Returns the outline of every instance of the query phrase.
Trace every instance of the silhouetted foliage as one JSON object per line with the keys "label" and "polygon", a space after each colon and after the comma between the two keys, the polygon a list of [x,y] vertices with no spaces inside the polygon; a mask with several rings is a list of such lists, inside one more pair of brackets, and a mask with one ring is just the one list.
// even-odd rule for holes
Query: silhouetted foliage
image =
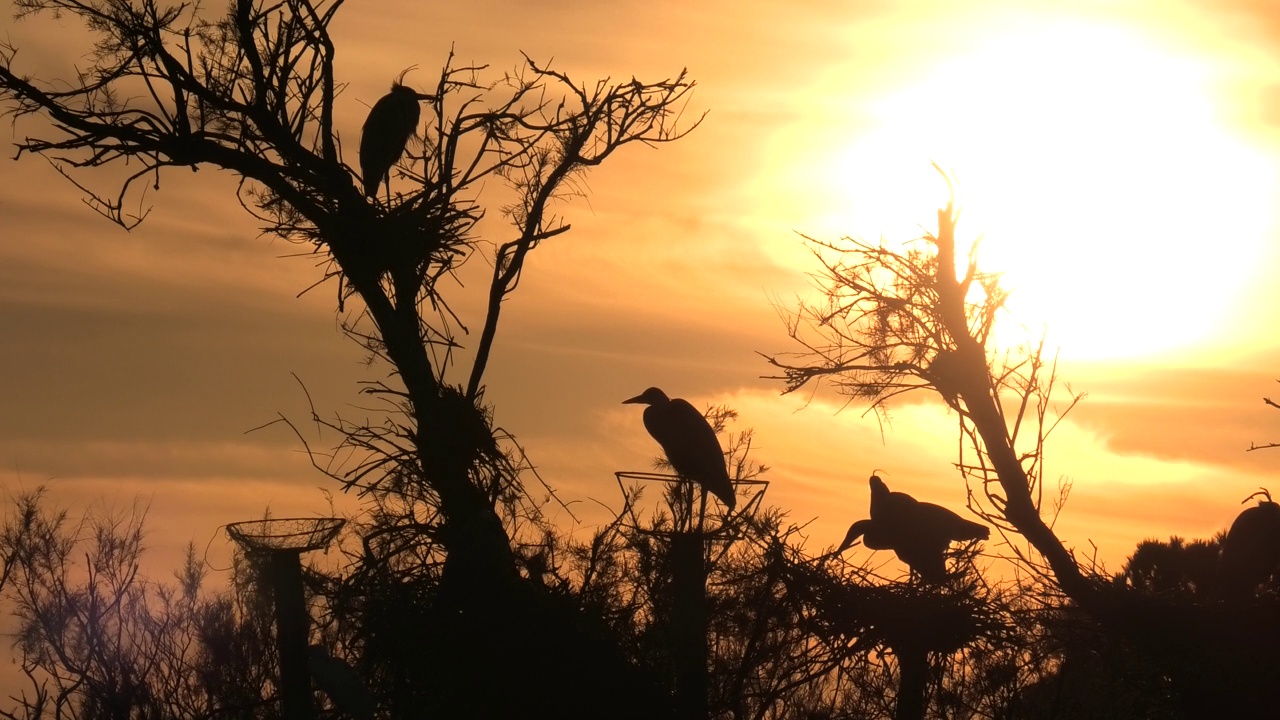
{"label": "silhouetted foliage", "polygon": [[[1043,606],[1026,617],[1035,624],[1023,638],[1025,655],[1033,665],[1035,672],[1026,674],[1033,682],[1021,685],[998,717],[1035,719],[1046,718],[1174,718],[1181,717],[1178,701],[1167,678],[1148,659],[1146,655],[1101,626],[1087,614],[1069,605]],[[1038,592],[1033,588],[1027,588],[1024,597],[1034,597]]]}
{"label": "silhouetted foliage", "polygon": [[1166,542],[1151,539],[1140,542],[1115,580],[1118,584],[1148,593],[1167,595],[1179,595],[1207,600],[1213,593],[1218,581],[1221,548],[1225,535],[1220,535],[1210,540],[1187,540],[1174,536]]}
{"label": "silhouetted foliage", "polygon": [[1,598],[18,623],[14,642],[28,687],[5,689],[14,706],[0,710],[9,720],[35,720],[48,717],[113,720],[217,717],[249,719],[276,717],[269,705],[274,693],[275,659],[271,651],[270,603],[253,591],[250,569],[242,565],[229,592],[205,591],[205,569],[191,546],[173,584],[157,583],[140,573],[144,546],[143,511],[136,507],[126,513],[90,512],[77,522],[51,505],[43,488],[14,497],[0,532],[0,553],[6,564]]}

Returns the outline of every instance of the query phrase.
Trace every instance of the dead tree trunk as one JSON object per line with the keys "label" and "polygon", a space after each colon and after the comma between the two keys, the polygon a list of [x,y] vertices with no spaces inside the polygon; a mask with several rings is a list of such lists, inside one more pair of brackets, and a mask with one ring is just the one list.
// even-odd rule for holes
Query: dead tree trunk
{"label": "dead tree trunk", "polygon": [[1005,495],[1004,516],[1047,561],[1063,591],[1082,605],[1091,604],[1097,588],[1083,577],[1075,560],[1042,518],[1031,493],[1031,483],[1013,445],[1005,418],[999,407],[984,346],[972,334],[965,305],[968,282],[957,278],[955,268],[955,227],[957,217],[952,204],[948,203],[947,207],[938,211],[938,232],[935,239],[938,252],[936,279],[940,319],[955,348],[949,367],[946,390],[962,399],[965,416],[973,423]]}

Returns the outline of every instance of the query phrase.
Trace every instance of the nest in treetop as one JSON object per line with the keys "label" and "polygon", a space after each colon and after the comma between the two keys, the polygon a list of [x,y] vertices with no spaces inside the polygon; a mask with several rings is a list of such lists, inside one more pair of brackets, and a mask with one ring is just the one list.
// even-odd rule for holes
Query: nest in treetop
{"label": "nest in treetop", "polygon": [[804,606],[805,622],[816,636],[835,642],[852,642],[855,648],[867,651],[885,647],[897,652],[915,650],[942,653],[954,652],[982,637],[997,636],[1009,631],[996,608],[976,595],[970,587],[955,588],[913,583],[864,584],[830,573],[819,565],[785,561],[781,577],[789,595]]}

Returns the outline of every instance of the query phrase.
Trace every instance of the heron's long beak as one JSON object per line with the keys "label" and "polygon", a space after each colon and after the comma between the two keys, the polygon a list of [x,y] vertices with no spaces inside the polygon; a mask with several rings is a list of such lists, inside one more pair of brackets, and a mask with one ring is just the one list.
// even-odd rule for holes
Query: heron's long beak
{"label": "heron's long beak", "polygon": [[626,400],[622,401],[622,404],[629,404],[640,403],[644,402],[643,399],[643,395],[639,395],[641,396],[636,396]]}
{"label": "heron's long beak", "polygon": [[424,101],[435,102],[438,96],[431,94],[414,92],[416,97],[420,101]]}
{"label": "heron's long beak", "polygon": [[815,563],[823,562],[832,558],[841,556],[843,552],[854,546],[861,544],[860,540],[852,540],[842,544],[829,552],[815,557],[811,561]]}
{"label": "heron's long beak", "polygon": [[834,550],[830,555],[839,555],[851,548],[862,544],[861,539],[855,539],[851,540],[847,540]]}
{"label": "heron's long beak", "polygon": [[860,520],[851,526],[846,536],[842,542],[832,554],[839,554],[852,547],[857,544],[870,525],[870,520]]}

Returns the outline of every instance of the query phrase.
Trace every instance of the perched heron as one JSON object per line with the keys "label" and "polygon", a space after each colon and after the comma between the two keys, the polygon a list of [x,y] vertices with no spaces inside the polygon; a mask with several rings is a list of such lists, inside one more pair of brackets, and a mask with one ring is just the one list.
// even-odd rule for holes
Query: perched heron
{"label": "perched heron", "polygon": [[391,87],[391,91],[376,102],[363,126],[360,148],[360,164],[366,195],[370,198],[375,198],[380,185],[386,183],[389,191],[389,171],[403,155],[409,139],[416,132],[420,115],[419,100],[434,100],[435,96],[418,92],[402,84],[404,77],[408,70],[404,70]]}
{"label": "perched heron", "polygon": [[1274,572],[1280,564],[1280,505],[1272,501],[1268,492],[1264,490],[1247,497],[1245,502],[1259,496],[1265,496],[1265,500],[1260,499],[1257,505],[1241,512],[1233,523],[1223,543],[1219,569],[1219,580],[1224,595],[1239,597],[1248,595]]}
{"label": "perched heron", "polygon": [[873,475],[870,479],[871,496],[870,507],[871,518],[855,522],[850,528],[844,540],[834,553],[839,554],[850,547],[861,537],[865,546],[874,550],[893,550],[899,559],[925,580],[934,583],[942,583],[946,580],[945,553],[951,542],[989,539],[989,527],[966,520],[946,508],[931,503],[918,501],[906,493],[891,492],[880,477]]}
{"label": "perched heron", "polygon": [[721,500],[731,512],[736,507],[736,497],[726,466],[725,458],[714,430],[703,415],[690,403],[680,398],[670,399],[660,388],[650,387],[641,394],[622,402],[648,405],[642,414],[646,430],[659,443],[676,473],[700,486],[704,494],[708,491]]}

